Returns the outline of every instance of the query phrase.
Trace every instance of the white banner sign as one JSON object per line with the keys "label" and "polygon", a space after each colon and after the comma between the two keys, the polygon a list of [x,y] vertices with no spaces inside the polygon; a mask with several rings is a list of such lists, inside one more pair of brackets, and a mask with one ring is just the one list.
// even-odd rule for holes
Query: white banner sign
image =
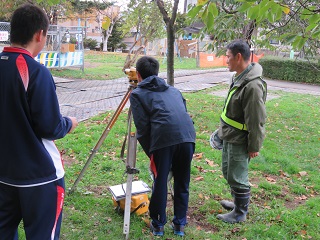
{"label": "white banner sign", "polygon": [[0,41],[8,41],[9,37],[8,31],[0,31]]}

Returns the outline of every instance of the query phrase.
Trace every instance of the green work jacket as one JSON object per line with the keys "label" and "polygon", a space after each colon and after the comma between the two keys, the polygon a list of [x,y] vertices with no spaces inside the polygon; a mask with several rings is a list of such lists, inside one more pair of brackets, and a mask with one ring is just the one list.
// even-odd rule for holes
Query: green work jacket
{"label": "green work jacket", "polygon": [[230,125],[221,119],[221,123],[219,129],[219,137],[224,141],[234,144],[240,144],[247,143],[248,148],[248,152],[259,152],[265,137],[265,133],[266,111],[265,104],[267,92],[267,85],[261,78],[263,69],[259,63],[251,63],[251,69],[244,74],[234,80],[230,87],[229,93],[236,88],[237,88],[233,93],[229,101],[226,100],[227,105],[225,104],[224,108],[226,108],[225,115],[228,118],[245,125],[245,130],[241,130]]}

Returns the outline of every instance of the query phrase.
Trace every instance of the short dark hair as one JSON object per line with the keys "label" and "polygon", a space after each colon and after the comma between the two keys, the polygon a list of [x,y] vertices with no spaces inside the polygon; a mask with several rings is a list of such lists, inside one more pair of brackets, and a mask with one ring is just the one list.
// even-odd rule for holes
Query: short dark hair
{"label": "short dark hair", "polygon": [[147,56],[143,56],[137,61],[136,65],[136,69],[140,74],[143,79],[153,75],[158,75],[159,69],[159,63],[155,58]]}
{"label": "short dark hair", "polygon": [[239,39],[237,39],[228,44],[226,48],[228,49],[226,50],[230,50],[233,55],[234,56],[235,56],[239,53],[241,54],[245,62],[250,60],[251,51],[250,53],[250,48],[247,42],[243,40]]}
{"label": "short dark hair", "polygon": [[49,21],[47,16],[45,12],[40,8],[34,5],[30,4],[24,4],[16,9],[13,14],[11,18],[10,27],[10,39],[11,43],[17,43],[15,44],[25,45],[31,41],[35,33],[43,29],[43,35],[47,34],[47,32],[49,25]]}

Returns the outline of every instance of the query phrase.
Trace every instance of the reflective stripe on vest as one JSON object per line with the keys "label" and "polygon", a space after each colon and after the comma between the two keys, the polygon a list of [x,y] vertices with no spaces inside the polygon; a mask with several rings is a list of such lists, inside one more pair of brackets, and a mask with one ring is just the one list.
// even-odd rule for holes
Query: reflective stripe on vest
{"label": "reflective stripe on vest", "polygon": [[221,119],[227,124],[231,126],[240,130],[244,130],[247,131],[247,127],[246,124],[243,124],[235,121],[231,119],[226,116],[227,107],[231,98],[234,93],[238,88],[239,87],[234,87],[229,91],[227,100],[226,101],[225,106],[221,115]]}

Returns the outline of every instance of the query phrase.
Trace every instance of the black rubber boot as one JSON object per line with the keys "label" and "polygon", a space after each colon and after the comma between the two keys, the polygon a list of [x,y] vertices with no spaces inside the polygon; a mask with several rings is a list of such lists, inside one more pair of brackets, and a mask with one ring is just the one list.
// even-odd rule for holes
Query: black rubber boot
{"label": "black rubber boot", "polygon": [[250,189],[233,189],[234,191],[234,208],[230,213],[217,215],[217,218],[225,222],[230,223],[236,223],[246,221],[246,217],[250,200]]}
{"label": "black rubber boot", "polygon": [[[231,211],[229,210],[233,210],[235,205],[234,206],[234,202],[226,200],[221,200],[223,201],[220,201],[221,206],[225,209]],[[234,193],[232,189],[231,190],[230,192],[232,196],[234,199]]]}
{"label": "black rubber boot", "polygon": [[221,200],[220,203],[223,208],[230,211],[231,210],[233,210],[235,206],[233,202],[226,200]]}

